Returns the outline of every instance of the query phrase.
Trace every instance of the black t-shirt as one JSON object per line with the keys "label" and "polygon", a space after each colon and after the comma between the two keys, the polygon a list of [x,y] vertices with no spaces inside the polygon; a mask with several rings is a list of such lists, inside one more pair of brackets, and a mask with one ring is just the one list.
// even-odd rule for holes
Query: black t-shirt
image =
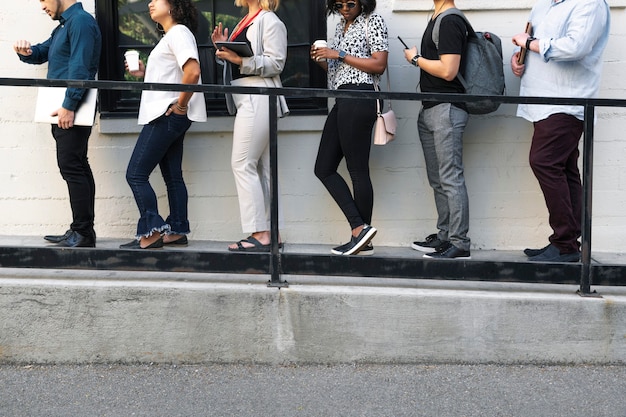
{"label": "black t-shirt", "polygon": [[[434,19],[429,22],[423,36],[421,46],[421,54],[425,59],[438,60],[440,55],[451,54],[464,55],[467,43],[467,28],[465,22],[460,16],[454,15],[447,15],[441,21],[439,35],[439,49],[436,48],[432,38],[432,34],[435,20]],[[450,82],[421,70],[420,79],[420,87],[422,92],[453,93],[465,93],[463,86],[457,77]],[[438,102],[423,102],[425,108],[434,107]],[[466,110],[465,103],[452,103],[456,106]]]}

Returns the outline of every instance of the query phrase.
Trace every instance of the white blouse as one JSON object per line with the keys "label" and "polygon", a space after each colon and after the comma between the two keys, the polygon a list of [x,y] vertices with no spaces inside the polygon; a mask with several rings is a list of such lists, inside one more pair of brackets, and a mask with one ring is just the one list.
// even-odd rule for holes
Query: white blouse
{"label": "white blouse", "polygon": [[[186,26],[178,24],[169,29],[149,55],[145,73],[144,82],[181,84],[183,73],[182,67],[190,58],[199,61],[199,55],[197,45],[193,34]],[[145,125],[163,115],[171,104],[177,101],[180,93],[175,91],[161,91],[143,90],[141,98],[138,121],[139,125]],[[194,92],[188,104],[187,116],[191,121],[201,122],[207,120],[204,95],[200,92]],[[203,83],[200,78],[198,84]]]}

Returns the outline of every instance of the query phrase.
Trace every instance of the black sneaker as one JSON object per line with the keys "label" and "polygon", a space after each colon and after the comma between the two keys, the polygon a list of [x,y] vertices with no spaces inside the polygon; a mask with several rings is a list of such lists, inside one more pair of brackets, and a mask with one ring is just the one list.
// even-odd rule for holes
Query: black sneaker
{"label": "black sneaker", "polygon": [[470,251],[462,250],[451,244],[446,250],[423,255],[424,258],[437,259],[471,259]]}
{"label": "black sneaker", "polygon": [[449,241],[443,241],[443,243],[439,246],[436,248],[434,253],[439,253],[444,252],[454,245]]}
{"label": "black sneaker", "polygon": [[343,255],[343,253],[347,251],[351,246],[352,245],[352,241],[351,241],[347,243],[336,247],[332,249],[331,248],[331,253],[337,255]]}
{"label": "black sneaker", "polygon": [[[364,256],[369,256],[374,255],[374,248],[371,242],[370,242],[358,252],[353,254],[353,255]],[[335,248],[331,251],[333,254],[342,254],[349,249],[351,242],[346,243],[346,244],[339,246]]]}
{"label": "black sneaker", "polygon": [[442,247],[447,241],[440,240],[437,234],[432,234],[426,237],[425,241],[416,241],[411,244],[411,248],[425,253],[433,253],[437,251],[437,248]]}
{"label": "black sneaker", "polygon": [[371,242],[370,242],[357,253],[356,254],[356,255],[361,256],[369,256],[374,255],[374,248]]}
{"label": "black sneaker", "polygon": [[352,236],[350,241],[343,245],[333,248],[330,252],[336,255],[353,255],[359,252],[370,242],[377,232],[377,230],[372,226],[366,224],[361,232],[356,237]]}

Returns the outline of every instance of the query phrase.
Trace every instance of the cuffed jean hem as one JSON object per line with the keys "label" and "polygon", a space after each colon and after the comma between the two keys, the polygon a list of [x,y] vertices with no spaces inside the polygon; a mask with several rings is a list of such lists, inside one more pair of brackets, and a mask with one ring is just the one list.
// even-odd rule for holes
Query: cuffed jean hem
{"label": "cuffed jean hem", "polygon": [[170,230],[170,225],[165,222],[161,216],[156,213],[148,211],[142,216],[138,222],[136,238],[139,239],[142,237],[147,237],[151,236],[154,232],[163,233]]}
{"label": "cuffed jean hem", "polygon": [[186,235],[190,233],[189,221],[173,221],[169,216],[165,221],[169,228],[164,234]]}

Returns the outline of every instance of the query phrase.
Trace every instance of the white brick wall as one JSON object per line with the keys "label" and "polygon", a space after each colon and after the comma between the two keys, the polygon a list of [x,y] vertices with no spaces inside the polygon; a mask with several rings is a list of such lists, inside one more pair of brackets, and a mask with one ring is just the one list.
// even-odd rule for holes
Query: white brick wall
{"label": "white brick wall", "polygon": [[[465,166],[471,205],[470,235],[475,248],[511,250],[544,244],[550,231],[542,195],[527,162],[532,129],[530,124],[515,117],[513,105],[504,105],[498,112],[487,117],[471,117],[465,140]],[[3,87],[0,96],[0,147],[3,163],[0,167],[0,235],[35,235],[64,231],[70,219],[66,188],[56,166],[53,141],[47,126],[31,123],[36,92],[30,87]],[[435,213],[432,193],[426,180],[423,158],[416,131],[417,102],[394,102],[394,109],[399,119],[399,132],[395,142],[386,147],[376,147],[372,150],[371,165],[375,191],[374,223],[379,230],[375,244],[402,246],[435,231]],[[289,117],[279,122],[279,163],[284,225],[281,233],[287,241],[302,243],[341,243],[350,233],[347,223],[319,181],[313,176],[313,165],[324,117]],[[186,140],[184,167],[190,198],[191,238],[230,241],[242,237],[235,188],[230,168],[232,118],[217,118],[193,127]],[[625,109],[598,109],[594,163],[593,242],[596,251],[626,252],[626,217],[626,143],[621,132],[626,132]],[[90,159],[97,183],[96,229],[99,236],[126,239],[133,235],[138,213],[123,174],[138,132],[135,121],[115,124],[109,121],[95,127],[90,142]],[[46,38],[55,24],[40,11],[38,1],[32,0],[24,4],[8,3],[0,11],[0,77],[45,77],[45,68],[21,64],[12,51],[12,42],[22,38],[37,42]],[[388,22],[391,47],[390,66],[393,91],[415,91],[419,72],[407,64],[396,36],[401,35],[408,44],[419,44],[428,16],[427,10],[410,11],[406,1],[379,0],[378,10]],[[516,95],[520,85],[508,68],[508,57],[512,52],[511,36],[523,29],[529,10],[486,10],[488,2],[467,13],[476,30],[490,30],[502,37],[505,56],[508,95]],[[622,76],[626,52],[622,45],[626,34],[626,18],[624,7],[612,8],[612,35],[606,52],[601,97],[623,98],[626,84]],[[167,212],[164,184],[157,171],[152,178],[165,216]],[[93,11],[93,1],[86,1],[85,8]],[[334,32],[332,20],[329,24],[329,37]]]}

